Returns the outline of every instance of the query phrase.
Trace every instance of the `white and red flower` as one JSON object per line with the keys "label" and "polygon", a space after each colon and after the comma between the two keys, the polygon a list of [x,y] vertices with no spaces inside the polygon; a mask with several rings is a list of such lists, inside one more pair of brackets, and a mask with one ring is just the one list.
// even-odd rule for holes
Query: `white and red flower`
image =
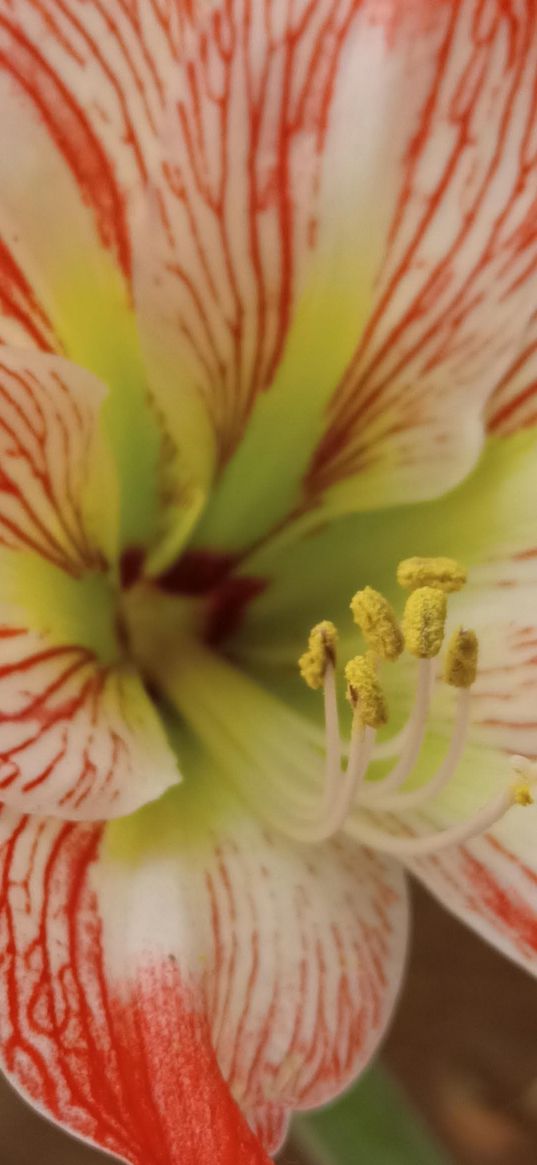
{"label": "white and red flower", "polygon": [[[483,935],[533,972],[537,967],[536,809],[500,811],[512,752],[537,757],[535,696],[537,547],[536,530],[537,4],[527,0],[0,0],[0,1035],[4,1071],[31,1104],[72,1132],[135,1165],[254,1165],[278,1149],[292,1112],[335,1097],[369,1061],[386,1027],[402,975],[408,926],[404,865]],[[383,786],[366,782],[332,823],[315,696],[302,689],[295,664],[310,626],[326,616],[337,619],[345,652],[355,652],[347,607],[353,590],[367,581],[395,599],[395,564],[409,555],[451,555],[470,566],[469,586],[451,601],[454,619],[476,628],[482,645],[477,680],[456,724],[470,720],[463,754],[445,687],[419,681],[423,712],[432,697],[431,727],[417,760],[422,721],[371,756],[400,751],[399,779]],[[397,663],[387,681],[397,727],[411,705],[412,664]],[[449,781],[430,776],[448,750]]]}

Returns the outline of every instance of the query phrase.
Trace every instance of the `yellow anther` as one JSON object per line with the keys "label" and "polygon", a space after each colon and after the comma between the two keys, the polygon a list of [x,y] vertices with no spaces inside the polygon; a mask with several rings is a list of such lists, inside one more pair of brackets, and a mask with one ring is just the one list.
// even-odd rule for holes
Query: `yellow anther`
{"label": "yellow anther", "polygon": [[444,636],[447,602],[444,592],[433,587],[426,586],[413,591],[406,603],[403,619],[403,631],[407,650],[419,658],[432,658],[440,652]]}
{"label": "yellow anther", "polygon": [[477,671],[478,651],[478,640],[474,631],[459,628],[453,635],[448,645],[444,667],[444,680],[449,684],[458,688],[468,688],[474,683]]}
{"label": "yellow anther", "polygon": [[381,593],[368,586],[355,594],[350,604],[354,619],[361,631],[368,645],[375,654],[385,660],[395,661],[404,649],[404,639],[395,614],[391,606]]}
{"label": "yellow anther", "polygon": [[388,719],[388,710],[385,696],[372,663],[366,656],[357,656],[348,662],[345,668],[345,676],[347,683],[347,697],[353,708],[356,717],[362,725],[377,728],[386,724]]}
{"label": "yellow anther", "polygon": [[513,787],[513,802],[521,806],[528,806],[534,803],[534,799],[531,792],[530,787],[527,783],[522,783]]}
{"label": "yellow anther", "polygon": [[456,560],[446,557],[438,557],[428,558],[415,556],[404,560],[399,563],[397,570],[397,581],[402,588],[412,590],[428,586],[437,588],[447,593],[456,592],[464,586],[467,576],[466,570]]}
{"label": "yellow anther", "polygon": [[337,638],[337,630],[333,623],[325,620],[314,626],[309,636],[308,649],[300,658],[298,662],[301,676],[311,689],[318,689],[323,687],[327,664],[335,665]]}

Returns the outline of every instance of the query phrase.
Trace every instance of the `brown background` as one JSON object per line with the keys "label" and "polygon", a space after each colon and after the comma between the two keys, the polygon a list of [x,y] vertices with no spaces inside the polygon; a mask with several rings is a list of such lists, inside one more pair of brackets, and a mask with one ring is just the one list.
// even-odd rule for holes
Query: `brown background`
{"label": "brown background", "polygon": [[[385,1060],[443,1143],[455,1165],[537,1165],[537,986],[532,979],[503,959],[434,904],[423,892],[416,892],[413,951],[406,985],[396,1019],[384,1050]],[[75,1143],[37,1118],[4,1085],[0,1091],[0,1165],[105,1165],[106,1158]],[[284,1162],[299,1165],[299,1155],[292,1147]]]}

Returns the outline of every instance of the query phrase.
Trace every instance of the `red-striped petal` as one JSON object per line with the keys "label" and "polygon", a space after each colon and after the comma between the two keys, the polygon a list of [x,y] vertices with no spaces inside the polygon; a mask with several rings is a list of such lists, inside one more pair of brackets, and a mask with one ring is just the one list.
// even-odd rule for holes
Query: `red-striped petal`
{"label": "red-striped petal", "polygon": [[9,805],[23,812],[48,813],[67,819],[99,819],[121,816],[156,798],[178,781],[177,763],[159,719],[135,670],[126,663],[104,664],[91,649],[77,643],[56,645],[50,636],[35,633],[24,626],[0,625],[0,797]]}
{"label": "red-striped petal", "polygon": [[275,1151],[285,1130],[285,1112],[324,1104],[352,1082],[373,1056],[389,1020],[403,971],[406,946],[406,907],[404,883],[397,866],[345,842],[302,850],[283,843],[276,836],[250,827],[221,840],[205,876],[206,908],[211,912],[214,955],[206,986],[212,1034],[221,1068],[240,1104],[267,1136],[267,1147]]}
{"label": "red-striped petal", "polygon": [[115,918],[116,943],[111,953],[100,908],[111,909],[96,893],[95,870],[103,836],[100,827],[62,825],[49,820],[5,818],[5,811],[0,821],[5,837],[1,852],[0,922],[3,956],[0,969],[1,1040],[3,1065],[10,1079],[38,1109],[80,1137],[115,1154],[132,1165],[267,1165],[267,1158],[238,1111],[217,1068],[206,1021],[181,974],[171,947],[168,956],[150,946],[133,954],[129,932],[133,919]]}
{"label": "red-striped petal", "polygon": [[[94,376],[60,358],[30,351],[2,348],[0,352],[0,549],[31,552],[75,576],[103,567],[103,550],[113,550],[117,532],[114,528],[114,516],[117,524],[117,500],[114,496],[114,478],[100,429],[99,415],[106,389]],[[104,475],[100,513],[95,512],[96,474]]]}
{"label": "red-striped petal", "polygon": [[313,497],[328,489],[333,508],[364,508],[435,495],[462,477],[479,452],[480,407],[517,354],[533,313],[537,283],[537,237],[534,227],[537,115],[534,74],[537,67],[537,14],[533,0],[524,0],[512,10],[498,1],[464,0],[463,4],[444,4],[445,31],[420,117],[405,141],[394,128],[401,165],[397,203],[372,313],[359,348],[331,402],[327,432],[317,452],[307,482]]}
{"label": "red-striped petal", "polygon": [[103,378],[110,390],[108,425],[122,486],[124,543],[151,540],[153,514],[140,531],[132,514],[132,497],[142,478],[144,490],[154,473],[160,433],[146,406],[147,388],[131,301],[132,236],[158,141],[157,127],[166,103],[168,79],[177,49],[180,15],[173,0],[148,0],[141,5],[115,0],[0,0],[0,342],[60,352]]}
{"label": "red-striped petal", "polygon": [[[195,5],[178,80],[177,114],[140,264],[140,303],[155,384],[180,439],[184,410],[191,424],[184,445],[201,450],[196,468],[207,474],[233,452],[199,533],[200,545],[240,549],[297,505],[326,503],[334,511],[364,509],[437,495],[461,480],[476,461],[483,438],[482,407],[518,349],[534,309],[536,248],[534,225],[537,19],[533,0],[521,0],[514,13],[498,0],[395,5],[377,0],[334,1],[301,7],[267,5],[264,22],[251,19],[247,3],[214,4],[203,21]],[[277,482],[266,449],[278,458]]]}
{"label": "red-striped petal", "polygon": [[489,431],[494,434],[509,435],[522,428],[537,425],[537,315],[533,315],[519,351],[517,351],[508,369],[497,386],[488,404],[487,417]]}
{"label": "red-striped petal", "polygon": [[[113,828],[102,843],[98,829],[33,820],[5,824],[2,909],[7,956],[0,968],[4,1023],[4,1060],[9,1076],[33,1103],[73,1131],[139,1165],[247,1165],[266,1160],[231,1101],[230,1092],[271,1152],[280,1143],[289,1109],[317,1104],[338,1092],[363,1067],[383,1032],[400,978],[405,947],[406,905],[402,875],[390,864],[366,855],[347,842],[316,849],[295,849],[228,808],[205,830],[179,793],[176,803],[165,803]],[[205,789],[220,813],[218,790]]]}
{"label": "red-striped petal", "polygon": [[61,816],[101,818],[131,812],[177,781],[176,763],[159,721],[134,669],[122,660],[117,635],[113,593],[104,573],[106,555],[114,552],[117,535],[114,473],[98,422],[104,388],[93,376],[55,356],[4,348],[0,350],[0,797],[21,811],[52,812]]}
{"label": "red-striped petal", "polygon": [[432,858],[417,860],[409,866],[416,875],[444,905],[494,946],[533,974],[537,976],[537,872],[535,864],[535,814],[532,814],[532,838],[528,835],[522,840],[518,830],[505,828]]}
{"label": "red-striped petal", "polygon": [[16,258],[4,240],[0,240],[0,335],[2,342],[22,347],[36,347],[45,351],[54,351],[58,346],[52,322],[28,276],[23,269],[22,261]]}
{"label": "red-striped petal", "polygon": [[[138,237],[138,306],[152,382],[185,455],[192,460],[192,437],[197,470],[208,475],[234,453],[248,461],[249,491],[235,490],[235,504],[268,505],[285,482],[295,495],[322,427],[322,412],[360,336],[380,256],[373,250],[385,237],[392,199],[392,184],[398,161],[393,146],[395,118],[414,129],[416,111],[434,68],[434,51],[444,26],[444,4],[435,19],[426,3],[399,6],[392,0],[321,0],[313,5],[269,2],[256,8],[245,0],[219,1],[209,6],[196,2],[184,8],[185,34],[176,84],[177,97],[164,140],[165,154],[146,227]],[[263,497],[256,477],[262,473],[267,445],[278,449],[279,488],[263,479]],[[247,429],[245,450],[237,449],[254,411],[253,431]],[[423,34],[424,46],[416,49],[416,34]]]}
{"label": "red-striped petal", "polygon": [[[35,165],[38,178],[40,164],[55,154],[63,166],[63,189],[70,175],[72,192],[90,210],[98,238],[128,275],[131,264],[130,218],[140,197],[153,156],[170,73],[178,47],[179,17],[174,5],[148,0],[142,6],[126,4],[118,0],[86,0],[19,0],[16,6],[5,0],[0,5],[0,69],[2,94],[6,93],[2,137],[4,163],[1,168],[2,212],[9,224],[9,212],[19,212],[21,222],[29,204],[25,198],[11,207],[11,196],[29,177],[28,137],[40,134]],[[28,192],[39,210],[52,227],[58,211],[56,190],[49,201],[42,186]],[[18,251],[14,220],[7,236]],[[32,262],[24,236],[20,242],[21,254]],[[27,132],[22,138],[8,140],[16,128]],[[12,164],[12,145],[17,144],[17,165]]]}

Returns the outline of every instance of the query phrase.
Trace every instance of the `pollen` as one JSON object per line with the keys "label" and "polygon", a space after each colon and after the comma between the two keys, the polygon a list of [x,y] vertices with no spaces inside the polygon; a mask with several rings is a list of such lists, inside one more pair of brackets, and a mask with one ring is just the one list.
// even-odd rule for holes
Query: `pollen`
{"label": "pollen", "polygon": [[521,783],[513,788],[513,802],[518,805],[525,807],[533,804],[535,802],[531,792],[530,787],[527,783]]}
{"label": "pollen", "polygon": [[444,681],[457,688],[470,688],[475,680],[477,672],[478,650],[478,640],[474,631],[459,628],[453,635],[448,645],[444,667]]}
{"label": "pollen", "polygon": [[368,586],[355,594],[350,605],[353,616],[364,637],[369,648],[378,656],[384,660],[391,661],[397,660],[404,648],[404,639],[395,614],[391,606],[381,593]]}
{"label": "pollen", "polygon": [[385,695],[372,663],[367,657],[359,655],[350,660],[345,667],[345,676],[347,683],[347,697],[360,723],[364,726],[375,728],[385,725],[388,720],[388,710]]}
{"label": "pollen", "polygon": [[315,690],[322,688],[327,667],[329,663],[335,666],[337,641],[338,637],[336,627],[332,622],[325,620],[313,627],[309,637],[308,648],[299,659],[298,663],[301,676],[309,687]]}
{"label": "pollen", "polygon": [[403,619],[403,630],[407,651],[421,659],[431,659],[439,653],[444,637],[447,602],[445,593],[435,587],[425,586],[413,591],[406,603]]}
{"label": "pollen", "polygon": [[414,590],[425,587],[433,587],[448,593],[459,591],[464,586],[467,576],[466,569],[455,560],[448,557],[438,557],[428,558],[415,556],[404,560],[399,563],[397,570],[397,580],[400,586],[404,589]]}

